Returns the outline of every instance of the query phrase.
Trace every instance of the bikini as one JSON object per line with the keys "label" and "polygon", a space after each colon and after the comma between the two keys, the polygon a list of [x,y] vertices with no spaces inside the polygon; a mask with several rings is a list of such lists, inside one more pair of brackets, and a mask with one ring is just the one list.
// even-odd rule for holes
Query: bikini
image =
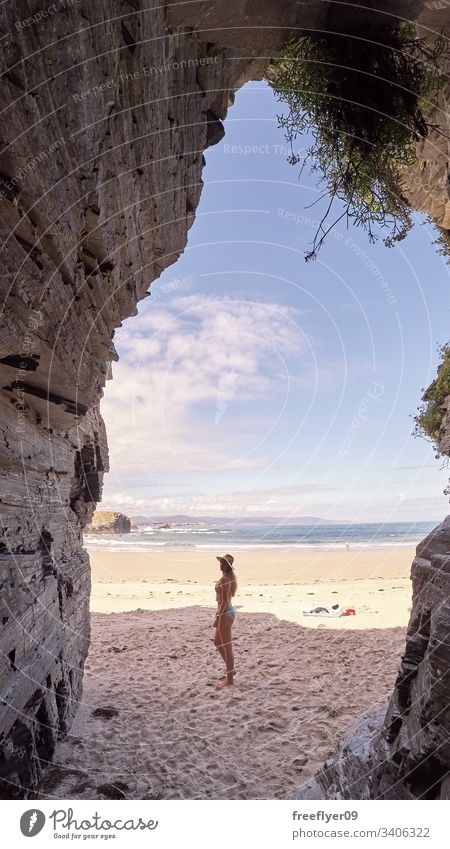
{"label": "bikini", "polygon": [[[219,616],[223,616],[227,615],[232,617],[233,621],[236,615],[236,610],[234,606],[230,606],[224,611],[220,614],[216,614]],[[220,591],[219,589],[220,585],[220,581],[218,581],[215,585],[216,599]]]}
{"label": "bikini", "polygon": [[232,617],[233,621],[236,615],[236,609],[232,606],[223,611],[222,614],[217,614],[220,616],[230,615]]}

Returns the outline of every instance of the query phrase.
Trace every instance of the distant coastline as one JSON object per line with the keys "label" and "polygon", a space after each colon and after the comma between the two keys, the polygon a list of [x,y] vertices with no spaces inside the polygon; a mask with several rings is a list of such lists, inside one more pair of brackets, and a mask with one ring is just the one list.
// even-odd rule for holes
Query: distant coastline
{"label": "distant coastline", "polygon": [[347,521],[337,522],[314,516],[283,517],[267,516],[237,516],[233,517],[222,515],[203,515],[193,516],[185,514],[165,514],[158,516],[130,515],[131,521],[138,526],[167,524],[174,525],[233,525],[243,525],[247,527],[272,525],[294,525],[299,526],[303,525],[332,524],[351,524]]}
{"label": "distant coastline", "polygon": [[416,544],[431,531],[438,522],[360,523],[336,523],[330,522],[311,524],[263,523],[259,525],[230,520],[208,524],[206,520],[181,517],[177,523],[172,516],[172,522],[167,521],[141,525],[127,534],[85,534],[85,545],[90,549],[144,552],[159,550],[220,550],[224,549],[237,551],[275,549],[286,550],[365,550],[375,548],[399,548]]}

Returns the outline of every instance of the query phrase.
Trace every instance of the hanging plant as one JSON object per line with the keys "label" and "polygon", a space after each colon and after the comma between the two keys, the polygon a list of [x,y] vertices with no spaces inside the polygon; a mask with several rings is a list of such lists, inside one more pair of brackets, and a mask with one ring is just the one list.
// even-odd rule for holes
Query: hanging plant
{"label": "hanging plant", "polygon": [[[447,49],[447,42],[443,37],[431,42],[418,38],[414,25],[394,20],[377,35],[370,31],[351,34],[319,32],[289,43],[269,68],[267,77],[277,97],[287,108],[277,119],[291,150],[288,161],[295,166],[302,161],[294,151],[294,144],[298,136],[308,131],[313,140],[302,165],[309,161],[312,171],[320,174],[319,183],[328,202],[306,259],[315,258],[331,229],[343,219],[365,229],[371,241],[375,240],[379,227],[390,230],[384,241],[389,246],[404,238],[412,226],[411,209],[402,188],[402,168],[416,161],[415,144],[427,136],[429,129],[425,114],[440,84],[439,63]],[[335,213],[335,201],[340,202],[339,213]]]}

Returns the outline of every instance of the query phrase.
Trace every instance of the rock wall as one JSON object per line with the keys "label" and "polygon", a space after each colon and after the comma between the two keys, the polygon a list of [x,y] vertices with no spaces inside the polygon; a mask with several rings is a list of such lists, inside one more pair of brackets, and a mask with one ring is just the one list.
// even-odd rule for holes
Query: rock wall
{"label": "rock wall", "polygon": [[[415,210],[427,213],[442,229],[450,231],[450,140],[449,125],[450,85],[442,85],[437,99],[427,115],[430,125],[434,125],[429,134],[417,147],[418,162],[408,170],[405,176],[406,194]],[[422,38],[429,38],[442,32],[450,39],[450,8],[445,0],[425,0],[419,18],[419,33]],[[443,54],[441,63],[442,71],[449,79],[450,71],[450,56]]]}
{"label": "rock wall", "polygon": [[[108,466],[106,435],[97,407],[115,354],[114,331],[148,292],[149,286],[182,252],[201,195],[203,150],[223,137],[223,119],[235,89],[248,79],[260,77],[272,52],[298,27],[323,27],[335,9],[318,0],[306,3],[289,0],[228,0],[164,5],[156,0],[101,0],[93,5],[84,0],[59,0],[44,10],[38,0],[17,0],[0,8],[1,65],[0,96],[2,111],[0,169],[1,284],[0,391],[0,797],[32,796],[60,735],[67,732],[81,692],[83,666],[89,643],[89,565],[81,530],[90,522]],[[378,1],[372,6],[382,11],[416,17],[426,4],[414,0]]]}

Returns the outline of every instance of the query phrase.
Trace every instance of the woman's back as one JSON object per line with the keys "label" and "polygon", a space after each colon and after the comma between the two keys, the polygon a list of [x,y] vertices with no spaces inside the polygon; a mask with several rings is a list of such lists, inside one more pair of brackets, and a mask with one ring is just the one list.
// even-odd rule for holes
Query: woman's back
{"label": "woman's back", "polygon": [[235,576],[230,577],[223,575],[215,585],[216,595],[218,601],[222,599],[227,601],[227,603],[231,604],[231,599],[235,596],[237,588],[237,582]]}

